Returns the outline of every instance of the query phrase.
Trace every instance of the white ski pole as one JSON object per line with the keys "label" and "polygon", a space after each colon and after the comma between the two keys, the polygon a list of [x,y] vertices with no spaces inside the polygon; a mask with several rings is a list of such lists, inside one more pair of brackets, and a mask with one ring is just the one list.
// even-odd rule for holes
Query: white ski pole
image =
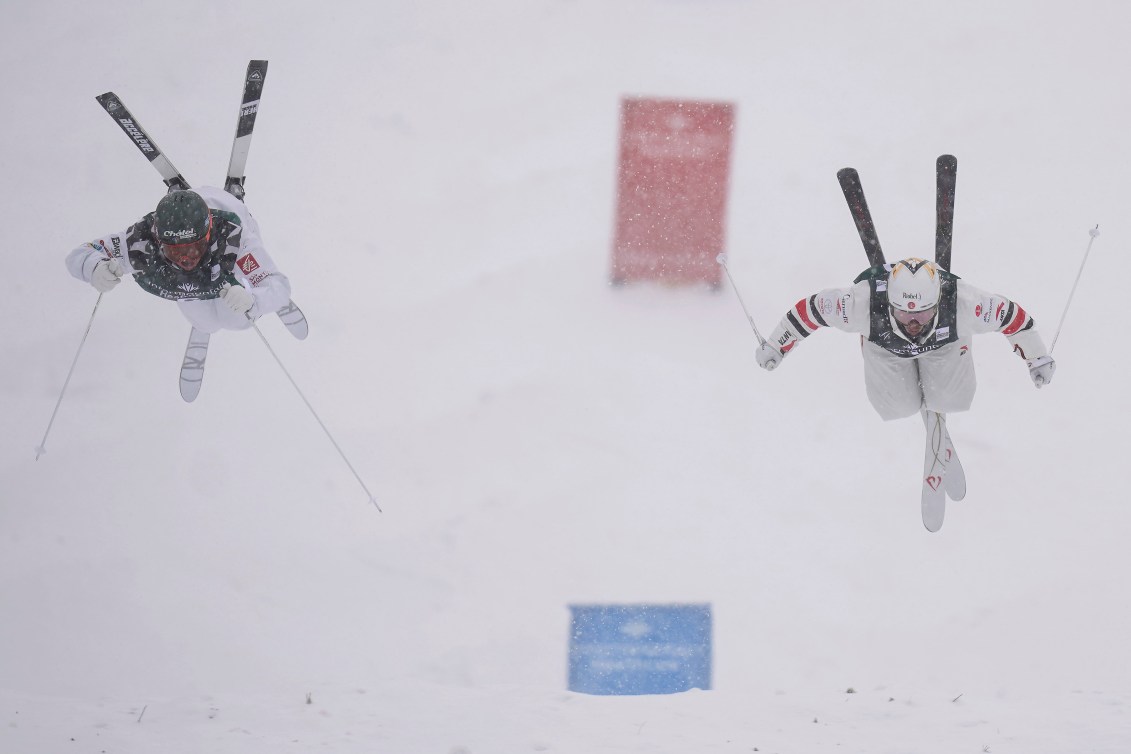
{"label": "white ski pole", "polygon": [[370,502],[376,507],[379,512],[383,512],[377,501],[338,444],[320,417],[297,384],[257,325],[248,316],[253,328],[265,345],[306,406],[310,411],[336,450],[368,497]]}
{"label": "white ski pole", "polygon": [[753,331],[760,344],[765,344],[766,340],[762,336],[749,312],[735,283],[727,265],[727,254],[721,253],[716,258],[717,263],[722,266],[731,285]]}
{"label": "white ski pole", "polygon": [[46,441],[55,420],[58,411],[76,366],[83,347],[91,330],[94,319],[103,295],[99,293],[86,328],[76,352],[63,386],[41,442],[35,449],[37,461],[41,455],[46,453]]}
{"label": "white ski pole", "polygon": [[1093,229],[1089,230],[1090,238],[1086,248],[1085,253],[1067,301],[1055,334],[1052,340],[1049,350],[1050,356],[1054,349],[1062,328],[1070,305],[1075,292],[1094,241],[1099,234],[1098,223]]}

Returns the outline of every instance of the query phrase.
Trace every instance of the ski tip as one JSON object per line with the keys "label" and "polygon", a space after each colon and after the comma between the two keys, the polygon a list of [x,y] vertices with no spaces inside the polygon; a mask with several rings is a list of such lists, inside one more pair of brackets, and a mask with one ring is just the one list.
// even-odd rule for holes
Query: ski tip
{"label": "ski tip", "polygon": [[957,161],[956,156],[949,154],[943,154],[938,157],[936,163],[938,167],[954,169],[956,167]]}
{"label": "ski tip", "polygon": [[838,179],[854,178],[858,177],[858,171],[854,168],[848,166],[837,171],[837,175]]}

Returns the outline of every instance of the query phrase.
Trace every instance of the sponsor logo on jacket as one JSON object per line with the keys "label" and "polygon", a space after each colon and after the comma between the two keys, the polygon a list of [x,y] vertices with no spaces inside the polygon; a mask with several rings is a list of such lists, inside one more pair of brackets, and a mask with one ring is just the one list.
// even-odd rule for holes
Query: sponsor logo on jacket
{"label": "sponsor logo on jacket", "polygon": [[835,310],[839,315],[840,305],[839,299],[834,302],[833,299],[822,296],[817,296],[817,309],[822,318],[828,320]]}
{"label": "sponsor logo on jacket", "polygon": [[244,274],[250,276],[255,270],[259,269],[260,265],[251,253],[249,253],[239,258],[236,263]]}

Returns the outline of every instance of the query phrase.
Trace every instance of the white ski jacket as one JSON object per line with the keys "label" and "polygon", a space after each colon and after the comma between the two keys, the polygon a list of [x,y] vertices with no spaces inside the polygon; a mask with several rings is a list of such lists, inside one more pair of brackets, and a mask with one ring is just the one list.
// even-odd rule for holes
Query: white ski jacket
{"label": "white ski jacket", "polygon": [[241,284],[253,294],[254,302],[249,314],[253,319],[277,310],[289,303],[291,293],[289,279],[282,273],[264,248],[257,223],[243,203],[223,190],[212,187],[192,189],[203,198],[213,212],[212,246],[208,257],[196,270],[186,272],[167,262],[160,253],[152,231],[152,213],[124,231],[107,234],[73,249],[66,258],[66,265],[72,276],[89,284],[96,262],[105,259],[117,260],[124,274],[132,276],[142,288],[153,295],[185,305],[195,301],[215,306],[225,284]]}
{"label": "white ski jacket", "polygon": [[1032,319],[1022,307],[1003,296],[985,292],[948,273],[944,275],[938,313],[930,328],[913,341],[904,334],[891,316],[886,294],[887,276],[885,272],[869,277],[862,276],[852,287],[827,289],[799,301],[787,312],[769,338],[769,343],[784,356],[818,329],[828,327],[860,334],[896,357],[911,358],[955,344],[959,340],[975,334],[998,332],[1004,335],[1018,355],[1028,363],[1048,353]]}

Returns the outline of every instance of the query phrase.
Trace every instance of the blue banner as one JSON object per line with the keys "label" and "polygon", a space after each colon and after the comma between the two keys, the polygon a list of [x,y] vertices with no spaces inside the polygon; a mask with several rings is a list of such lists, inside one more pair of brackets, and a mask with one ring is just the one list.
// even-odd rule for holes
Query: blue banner
{"label": "blue banner", "polygon": [[709,604],[644,605],[571,605],[572,622],[569,652],[569,690],[581,693],[611,695],[664,694],[681,692],[694,688],[709,689],[711,678],[711,609]]}

